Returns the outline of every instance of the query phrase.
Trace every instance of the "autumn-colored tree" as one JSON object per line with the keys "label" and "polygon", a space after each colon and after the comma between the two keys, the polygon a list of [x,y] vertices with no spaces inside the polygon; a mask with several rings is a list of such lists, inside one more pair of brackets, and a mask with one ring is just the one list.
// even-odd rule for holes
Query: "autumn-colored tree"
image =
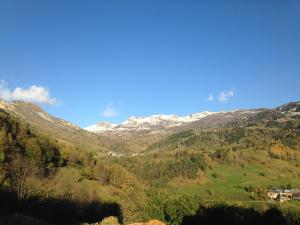
{"label": "autumn-colored tree", "polygon": [[14,152],[10,160],[5,166],[7,176],[10,186],[11,190],[15,193],[18,199],[22,199],[27,197],[29,193],[28,183],[28,179],[29,177],[34,175],[37,171],[37,167],[35,165],[34,161],[17,152]]}

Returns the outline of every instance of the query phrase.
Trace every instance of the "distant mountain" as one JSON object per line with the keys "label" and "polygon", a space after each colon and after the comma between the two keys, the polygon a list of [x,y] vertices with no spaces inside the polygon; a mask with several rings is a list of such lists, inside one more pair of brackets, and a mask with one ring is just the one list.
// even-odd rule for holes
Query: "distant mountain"
{"label": "distant mountain", "polygon": [[55,126],[59,126],[65,129],[71,128],[70,129],[80,130],[81,128],[78,126],[62,119],[59,119],[52,116],[43,110],[38,106],[32,103],[19,101],[15,101],[10,103],[0,100],[0,108],[15,114],[29,121],[34,121],[35,125],[37,123],[42,123],[44,127],[46,121],[48,124],[55,124]]}
{"label": "distant mountain", "polygon": [[300,102],[290,102],[292,103],[288,103],[275,108],[275,109],[266,110],[258,114],[254,117],[253,116],[252,120],[257,121],[263,120],[266,121],[274,121],[279,120],[290,119],[295,117],[299,118],[300,116]]}
{"label": "distant mountain", "polygon": [[102,151],[104,148],[102,143],[99,137],[92,133],[87,131],[72,123],[52,116],[36,105],[31,103],[18,101],[8,103],[7,101],[0,100],[0,109],[1,109],[19,118],[29,124],[40,132],[50,136],[55,139],[59,141],[63,141],[80,148],[90,151]]}
{"label": "distant mountain", "polygon": [[181,126],[187,123],[197,121],[201,119],[210,115],[217,114],[214,112],[200,112],[202,113],[197,113],[182,117],[175,115],[166,115],[162,114],[160,115],[154,115],[146,117],[131,117],[127,120],[122,123],[118,125],[105,122],[101,122],[91,126],[84,128],[89,131],[97,133],[112,132],[128,132],[147,131],[151,130],[152,131],[160,131],[175,127]]}
{"label": "distant mountain", "polygon": [[300,102],[290,102],[292,103],[288,103],[283,105],[276,108],[275,107],[275,111],[285,114],[298,115],[300,115]]}
{"label": "distant mountain", "polygon": [[221,126],[225,126],[230,123],[238,123],[263,120],[273,120],[279,118],[295,116],[300,116],[300,102],[293,102],[278,107],[274,109],[254,109],[236,110],[225,112],[208,112],[208,111],[196,113],[181,117],[176,115],[154,115],[146,117],[131,117],[122,123],[120,124],[113,124],[106,122],[100,122],[91,126],[84,128],[89,131],[100,135],[113,134],[121,135],[128,134],[134,135],[134,133],[151,133],[164,132],[171,133],[191,129],[201,129],[216,128]]}
{"label": "distant mountain", "polygon": [[273,122],[285,120],[296,117],[300,118],[300,102],[294,102],[283,105],[273,109],[261,109],[237,110],[226,112],[203,112],[191,114],[186,116],[168,115],[154,115],[146,117],[131,117],[119,125],[106,122],[97,123],[83,129],[73,123],[52,116],[35,104],[19,101],[10,103],[0,100],[0,108],[28,123],[40,132],[50,136],[56,140],[83,150],[89,151],[106,152],[140,152],[146,149],[150,145],[171,134],[191,129],[196,130],[201,130],[221,127],[234,125],[245,126],[250,123],[264,122],[269,121]]}
{"label": "distant mountain", "polygon": [[115,127],[119,125],[115,124],[114,124],[107,122],[100,122],[98,123],[97,123],[88,127],[84,128],[84,129],[88,131],[97,133],[98,132],[104,131],[115,128]]}
{"label": "distant mountain", "polygon": [[185,129],[196,128],[207,128],[216,127],[224,124],[231,121],[247,117],[256,114],[262,110],[234,110],[236,111],[224,112],[208,112],[208,111],[196,113],[181,117],[176,115],[154,115],[146,117],[130,117],[129,119],[118,125],[105,122],[98,123],[84,129],[98,134],[113,133],[118,133],[147,132],[172,132]]}
{"label": "distant mountain", "polygon": [[212,115],[208,116],[196,121],[191,122],[173,130],[180,131],[191,129],[200,130],[212,128],[216,128],[220,127],[225,126],[231,123],[235,123],[243,121],[248,121],[250,117],[251,118],[260,113],[265,111],[267,109],[254,109],[250,110],[235,110],[233,111],[216,113]]}

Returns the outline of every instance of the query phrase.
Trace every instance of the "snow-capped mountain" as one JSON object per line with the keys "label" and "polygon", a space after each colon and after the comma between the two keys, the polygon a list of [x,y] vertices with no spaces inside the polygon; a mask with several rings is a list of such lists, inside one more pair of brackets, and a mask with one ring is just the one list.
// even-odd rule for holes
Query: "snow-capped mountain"
{"label": "snow-capped mountain", "polygon": [[117,131],[115,132],[134,131],[159,130],[161,130],[176,127],[181,125],[199,120],[207,116],[212,115],[217,113],[215,112],[209,112],[205,111],[207,112],[203,112],[192,114],[185,116],[181,117],[176,115],[163,115],[165,114],[158,115],[154,115],[146,117],[130,117],[125,121],[119,125],[113,124],[106,122],[102,122],[92,125],[88,127],[83,128],[91,132],[98,133],[110,132]]}
{"label": "snow-capped mountain", "polygon": [[89,131],[92,132],[97,132],[104,131],[110,129],[111,129],[117,126],[117,124],[113,124],[108,122],[100,122],[98,123],[97,123],[88,127],[84,128],[84,129]]}

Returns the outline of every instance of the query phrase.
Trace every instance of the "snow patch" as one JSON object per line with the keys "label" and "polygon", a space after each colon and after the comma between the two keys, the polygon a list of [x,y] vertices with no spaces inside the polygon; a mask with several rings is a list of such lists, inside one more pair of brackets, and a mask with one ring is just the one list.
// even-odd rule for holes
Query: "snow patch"
{"label": "snow patch", "polygon": [[118,125],[106,122],[102,122],[95,124],[87,127],[83,129],[90,131],[91,132],[97,132],[106,131],[111,129],[117,126]]}
{"label": "snow patch", "polygon": [[43,112],[36,112],[40,117],[49,122],[54,123],[54,122],[49,115],[48,115]]}
{"label": "snow patch", "polygon": [[146,117],[136,117],[132,116],[122,123],[118,125],[105,122],[101,122],[90,126],[83,129],[91,132],[100,133],[112,131],[120,132],[129,131],[144,131],[161,128],[170,128],[180,126],[187,123],[199,120],[205,117],[217,113],[215,112],[209,112],[207,111],[205,112],[196,113],[181,117],[176,115],[168,115],[162,114],[154,115]]}

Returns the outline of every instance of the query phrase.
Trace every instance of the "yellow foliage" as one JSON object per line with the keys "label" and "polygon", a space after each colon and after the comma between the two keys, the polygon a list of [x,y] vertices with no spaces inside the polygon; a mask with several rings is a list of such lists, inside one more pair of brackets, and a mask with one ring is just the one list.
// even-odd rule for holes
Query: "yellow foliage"
{"label": "yellow foliage", "polygon": [[166,224],[158,220],[150,220],[150,221],[143,223],[134,223],[128,225],[166,225]]}
{"label": "yellow foliage", "polygon": [[286,160],[298,159],[299,155],[300,154],[296,151],[288,147],[284,146],[280,144],[273,144],[270,149],[270,153],[279,157]]}
{"label": "yellow foliage", "polygon": [[105,218],[101,221],[100,225],[119,225],[118,219],[115,217],[111,216],[106,218]]}

